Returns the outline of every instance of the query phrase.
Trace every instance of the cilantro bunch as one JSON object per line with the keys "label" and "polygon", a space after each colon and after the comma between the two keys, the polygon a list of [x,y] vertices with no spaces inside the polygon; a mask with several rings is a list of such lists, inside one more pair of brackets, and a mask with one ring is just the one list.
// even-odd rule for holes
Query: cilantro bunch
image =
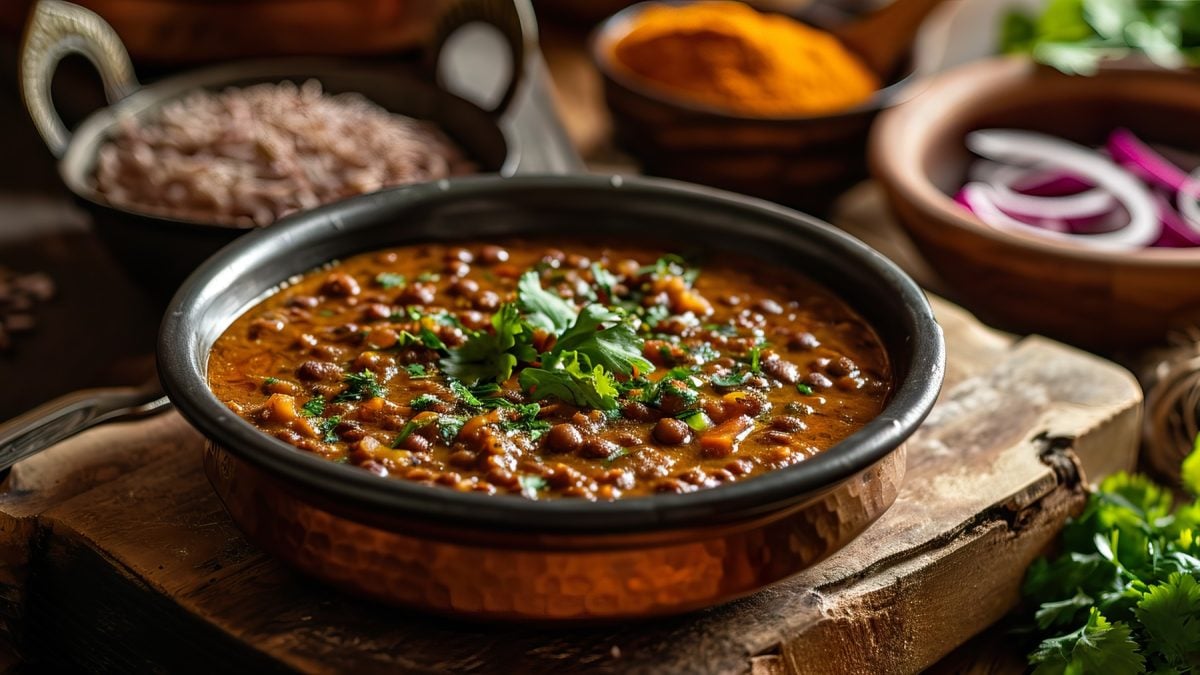
{"label": "cilantro bunch", "polygon": [[447,375],[472,385],[489,380],[503,382],[510,378],[517,365],[523,365],[518,382],[537,400],[552,397],[583,406],[606,410],[616,409],[619,391],[616,376],[654,371],[654,365],[641,355],[644,343],[624,311],[595,302],[577,309],[562,298],[542,288],[537,270],[529,270],[519,277],[516,302],[503,304],[492,318],[493,332],[475,332],[460,348],[449,350],[439,365]]}
{"label": "cilantro bunch", "polygon": [[1063,553],[1054,560],[1040,559],[1028,570],[1022,594],[1039,605],[1033,618],[1042,635],[1048,635],[1028,657],[1037,674],[1082,673],[1130,674],[1135,673],[1200,673],[1200,443],[1183,466],[1184,485],[1194,501],[1175,507],[1172,493],[1143,476],[1120,473],[1107,478],[1090,498],[1084,512],[1068,524],[1063,534]]}
{"label": "cilantro bunch", "polygon": [[1070,74],[1090,74],[1095,72],[1100,61],[1140,53],[1156,64],[1166,68],[1177,68],[1200,63],[1200,3],[1195,0],[1049,0],[1041,14],[1036,17],[1017,12],[1007,15],[1002,27],[1001,46],[1004,52],[1030,53],[1035,60]]}

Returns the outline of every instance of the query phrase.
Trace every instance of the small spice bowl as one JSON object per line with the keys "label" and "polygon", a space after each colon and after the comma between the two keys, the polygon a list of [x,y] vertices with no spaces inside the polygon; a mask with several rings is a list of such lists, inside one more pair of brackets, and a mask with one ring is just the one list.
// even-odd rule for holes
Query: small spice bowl
{"label": "small spice bowl", "polygon": [[[865,154],[867,131],[878,112],[898,101],[901,92],[912,76],[907,57],[907,40],[937,0],[900,0],[891,16],[894,30],[888,39],[887,57],[862,59],[886,85],[860,105],[837,113],[808,116],[757,117],[724,110],[673,95],[638,78],[614,61],[613,48],[637,25],[639,14],[655,6],[687,4],[675,2],[642,2],[613,15],[596,29],[591,42],[592,57],[603,77],[607,103],[612,113],[617,143],[641,161],[644,172],[711,185],[772,200],[809,211],[823,212],[844,189],[866,176]],[[852,52],[864,56],[856,47],[865,40],[842,39]],[[874,17],[860,23],[869,29],[877,24]]]}
{"label": "small spice bowl", "polygon": [[[416,68],[331,58],[279,59],[229,63],[174,75],[142,87],[136,80],[129,55],[114,30],[97,15],[80,6],[58,0],[41,0],[32,12],[22,45],[20,76],[23,98],[29,113],[52,154],[59,159],[58,170],[64,184],[91,215],[98,234],[129,274],[153,295],[165,300],[202,260],[254,227],[187,219],[110,203],[96,188],[93,176],[100,148],[125,119],[147,116],[197,90],[214,91],[263,83],[318,81],[328,94],[357,93],[390,112],[436,123],[485,172],[514,173],[520,163],[521,150],[499,123],[524,84],[520,76],[528,51],[536,48],[536,30],[530,6],[523,0],[460,0],[443,14],[430,44],[430,64],[434,73],[447,41],[467,23],[487,22],[500,31],[510,51],[513,75],[498,103],[490,111],[455,95],[435,82],[435,77]],[[91,114],[72,133],[67,130],[54,107],[49,89],[59,60],[70,52],[85,55],[99,70],[110,105]]]}
{"label": "small spice bowl", "polygon": [[925,257],[963,303],[987,321],[1015,331],[1040,333],[1099,350],[1135,347],[1162,341],[1169,331],[1200,320],[1200,248],[1151,248],[1127,252],[1098,250],[1019,231],[1002,230],[988,226],[951,199],[964,181],[971,155],[963,140],[968,131],[984,128],[1016,128],[1046,133],[1091,146],[1100,145],[1112,129],[1126,127],[1145,141],[1200,150],[1200,82],[1193,73],[1150,69],[1110,68],[1090,77],[1068,76],[1018,57],[989,59],[948,71],[934,78],[920,96],[880,117],[871,137],[871,169],[883,185],[897,216]]}

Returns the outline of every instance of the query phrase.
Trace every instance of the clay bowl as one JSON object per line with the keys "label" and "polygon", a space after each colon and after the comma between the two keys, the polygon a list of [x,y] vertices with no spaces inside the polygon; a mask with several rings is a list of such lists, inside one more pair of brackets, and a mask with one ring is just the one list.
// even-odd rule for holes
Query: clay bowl
{"label": "clay bowl", "polygon": [[[242,238],[210,259],[183,285],[167,311],[160,333],[158,359],[163,385],[180,412],[209,439],[204,462],[209,478],[233,519],[252,541],[309,575],[369,598],[444,613],[489,619],[602,620],[683,612],[743,596],[810,566],[847,543],[888,508],[895,499],[905,468],[903,445],[933,405],[943,378],[944,346],[940,330],[920,289],[892,263],[851,237],[802,214],[745,197],[667,181],[596,176],[518,177],[479,176],[380,192],[299,214]],[[716,252],[733,250],[799,269],[835,290],[879,331],[895,373],[895,392],[880,416],[834,447],[814,458],[757,478],[704,491],[597,503],[567,499],[537,502],[506,495],[488,496],[386,479],[297,450],[233,415],[207,388],[207,355],[214,341],[246,307],[290,277],[351,253],[422,241],[564,234],[573,230],[611,236],[699,242]]]}
{"label": "clay bowl", "polygon": [[[811,212],[824,213],[840,193],[866,176],[866,138],[877,112],[896,103],[912,74],[907,56],[912,33],[938,0],[899,0],[884,11],[833,31],[886,85],[860,106],[833,114],[809,116],[754,117],[723,110],[672,95],[630,73],[612,60],[612,48],[635,26],[637,15],[653,5],[686,3],[643,2],[618,12],[596,28],[591,41],[591,56],[603,77],[606,101],[613,118],[616,143],[639,160],[645,173],[711,185],[768,199]],[[825,28],[821,14],[812,14],[812,23]]]}
{"label": "clay bowl", "polygon": [[[148,115],[168,103],[199,89],[217,90],[266,82],[318,80],[327,93],[357,92],[386,109],[403,115],[435,121],[485,172],[513,173],[520,164],[521,150],[498,124],[519,88],[521,78],[514,77],[494,110],[486,110],[445,90],[422,73],[363,62],[328,58],[263,60],[231,63],[174,75],[142,87],[137,81],[127,52],[113,30],[99,16],[79,6],[56,0],[42,0],[33,11],[22,47],[20,76],[23,97],[31,116],[52,154],[59,159],[59,176],[79,204],[89,212],[97,232],[118,261],[142,287],[165,302],[188,274],[213,252],[254,228],[177,218],[110,203],[96,191],[92,177],[99,148],[124,119]],[[536,33],[528,5],[503,0],[473,1],[456,4],[456,12],[444,15],[430,53],[439,56],[447,39],[468,22],[486,20],[501,31],[512,53],[513,73],[520,73],[526,48],[536,48]],[[98,67],[110,104],[87,117],[72,134],[66,129],[54,108],[49,89],[59,59],[68,52],[84,54]]]}
{"label": "clay bowl", "polygon": [[1162,340],[1170,329],[1200,320],[1200,249],[1149,249],[1133,252],[1100,252],[1042,238],[1035,233],[1004,231],[988,227],[952,201],[951,196],[961,185],[972,157],[963,144],[966,132],[992,127],[1029,129],[1056,135],[1091,146],[1101,144],[1112,129],[1125,126],[1149,143],[1160,143],[1186,150],[1200,148],[1200,82],[1194,74],[1145,69],[1107,70],[1093,77],[1069,77],[1019,58],[996,58],[961,67],[937,76],[919,97],[881,116],[870,141],[873,171],[885,188],[897,216],[925,257],[964,303],[985,320],[1018,332],[1037,332],[1087,347],[1106,349],[1142,346]]}

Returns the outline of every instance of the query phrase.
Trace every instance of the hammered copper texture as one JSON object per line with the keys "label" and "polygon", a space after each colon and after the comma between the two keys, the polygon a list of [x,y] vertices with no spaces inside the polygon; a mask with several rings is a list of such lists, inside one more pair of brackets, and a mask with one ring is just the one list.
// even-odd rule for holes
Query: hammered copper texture
{"label": "hammered copper texture", "polygon": [[480,533],[459,530],[413,533],[400,518],[377,527],[319,507],[300,493],[210,442],[205,452],[206,473],[232,517],[250,539],[306,573],[358,594],[382,601],[444,613],[490,619],[557,620],[591,620],[671,614],[713,605],[751,593],[817,562],[853,539],[894,502],[905,470],[905,452],[903,446],[863,472],[800,505],[753,520],[710,528],[643,534],[593,536],[548,535],[525,538],[505,548],[479,543]]}

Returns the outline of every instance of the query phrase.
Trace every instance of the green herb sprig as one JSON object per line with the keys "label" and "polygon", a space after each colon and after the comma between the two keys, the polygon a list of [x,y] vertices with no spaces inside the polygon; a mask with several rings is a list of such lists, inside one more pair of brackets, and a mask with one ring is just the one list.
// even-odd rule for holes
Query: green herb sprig
{"label": "green herb sprig", "polygon": [[1063,533],[1063,553],[1053,560],[1039,559],[1027,572],[1022,594],[1037,605],[1033,620],[1044,639],[1028,657],[1037,674],[1081,673],[1200,673],[1200,444],[1183,464],[1183,485],[1195,501],[1173,508],[1172,493],[1143,476],[1118,473],[1104,480],[1080,516],[1069,523]]}
{"label": "green herb sprig", "polygon": [[1049,0],[1040,14],[1035,16],[1017,12],[1007,15],[1001,27],[1001,48],[1006,53],[1030,53],[1034,59],[1068,74],[1093,74],[1104,60],[1140,54],[1159,66],[1172,69],[1200,63],[1200,3],[1193,0]]}

